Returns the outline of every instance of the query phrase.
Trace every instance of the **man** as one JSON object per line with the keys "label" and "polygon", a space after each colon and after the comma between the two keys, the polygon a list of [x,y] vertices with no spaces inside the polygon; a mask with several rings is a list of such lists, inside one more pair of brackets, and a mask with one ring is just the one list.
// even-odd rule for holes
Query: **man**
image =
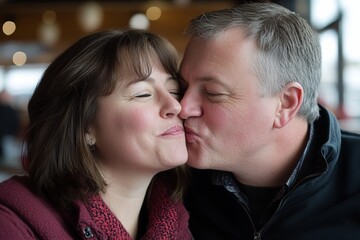
{"label": "man", "polygon": [[205,240],[216,239],[360,239],[360,136],[352,133],[341,131],[334,115],[317,103],[318,91],[321,74],[321,50],[318,37],[305,20],[298,15],[276,4],[265,3],[241,4],[236,8],[206,13],[193,20],[187,30],[191,38],[186,49],[180,69],[180,74],[186,90],[181,101],[182,109],[180,115],[184,120],[189,158],[188,163],[192,168],[192,182],[185,200],[190,214],[190,226],[195,239]]}

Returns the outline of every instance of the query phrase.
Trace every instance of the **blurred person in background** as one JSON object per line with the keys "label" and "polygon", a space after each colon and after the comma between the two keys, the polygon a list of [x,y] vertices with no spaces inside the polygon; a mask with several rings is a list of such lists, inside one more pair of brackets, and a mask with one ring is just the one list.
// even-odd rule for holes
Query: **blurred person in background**
{"label": "blurred person in background", "polygon": [[18,134],[20,131],[20,113],[18,109],[14,106],[12,97],[6,90],[2,90],[0,93],[0,164],[3,164],[5,161],[5,147],[4,143],[5,137],[10,136],[16,138]]}

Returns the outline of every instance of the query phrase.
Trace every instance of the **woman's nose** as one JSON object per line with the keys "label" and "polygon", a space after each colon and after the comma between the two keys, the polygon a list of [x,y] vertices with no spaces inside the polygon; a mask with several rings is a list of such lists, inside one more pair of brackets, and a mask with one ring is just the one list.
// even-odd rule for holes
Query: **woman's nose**
{"label": "woman's nose", "polygon": [[201,103],[200,99],[195,92],[191,91],[192,90],[188,88],[185,92],[183,97],[180,102],[181,106],[181,110],[180,115],[179,113],[180,118],[184,119],[184,120],[191,117],[198,117],[202,115],[201,104]]}
{"label": "woman's nose", "polygon": [[161,109],[161,113],[160,113],[163,118],[170,118],[176,116],[178,116],[181,111],[181,107],[180,103],[171,93],[167,92],[166,94],[165,92],[165,97],[163,97],[164,101],[163,107]]}

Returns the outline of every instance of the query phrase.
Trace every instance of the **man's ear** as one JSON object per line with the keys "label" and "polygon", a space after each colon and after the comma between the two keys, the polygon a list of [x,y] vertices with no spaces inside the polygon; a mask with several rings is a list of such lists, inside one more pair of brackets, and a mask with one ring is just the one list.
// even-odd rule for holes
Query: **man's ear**
{"label": "man's ear", "polygon": [[286,85],[280,94],[280,102],[276,112],[276,117],[274,123],[274,127],[277,128],[281,128],[288,124],[296,115],[298,112],[301,106],[303,99],[303,89],[301,85],[299,83],[295,82],[291,82]]}

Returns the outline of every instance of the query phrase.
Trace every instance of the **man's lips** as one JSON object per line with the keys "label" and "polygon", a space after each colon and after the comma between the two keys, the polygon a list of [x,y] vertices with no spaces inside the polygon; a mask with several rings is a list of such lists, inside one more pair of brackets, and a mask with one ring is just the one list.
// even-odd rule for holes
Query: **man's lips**
{"label": "man's lips", "polygon": [[188,127],[185,126],[184,128],[185,130],[186,141],[188,142],[192,142],[196,139],[194,139],[197,135],[193,130]]}
{"label": "man's lips", "polygon": [[174,126],[170,128],[161,134],[161,136],[174,136],[182,134],[184,134],[184,129],[181,125],[178,125]]}
{"label": "man's lips", "polygon": [[190,128],[185,126],[184,129],[186,134],[189,134],[187,133],[191,134],[195,134],[193,130]]}

